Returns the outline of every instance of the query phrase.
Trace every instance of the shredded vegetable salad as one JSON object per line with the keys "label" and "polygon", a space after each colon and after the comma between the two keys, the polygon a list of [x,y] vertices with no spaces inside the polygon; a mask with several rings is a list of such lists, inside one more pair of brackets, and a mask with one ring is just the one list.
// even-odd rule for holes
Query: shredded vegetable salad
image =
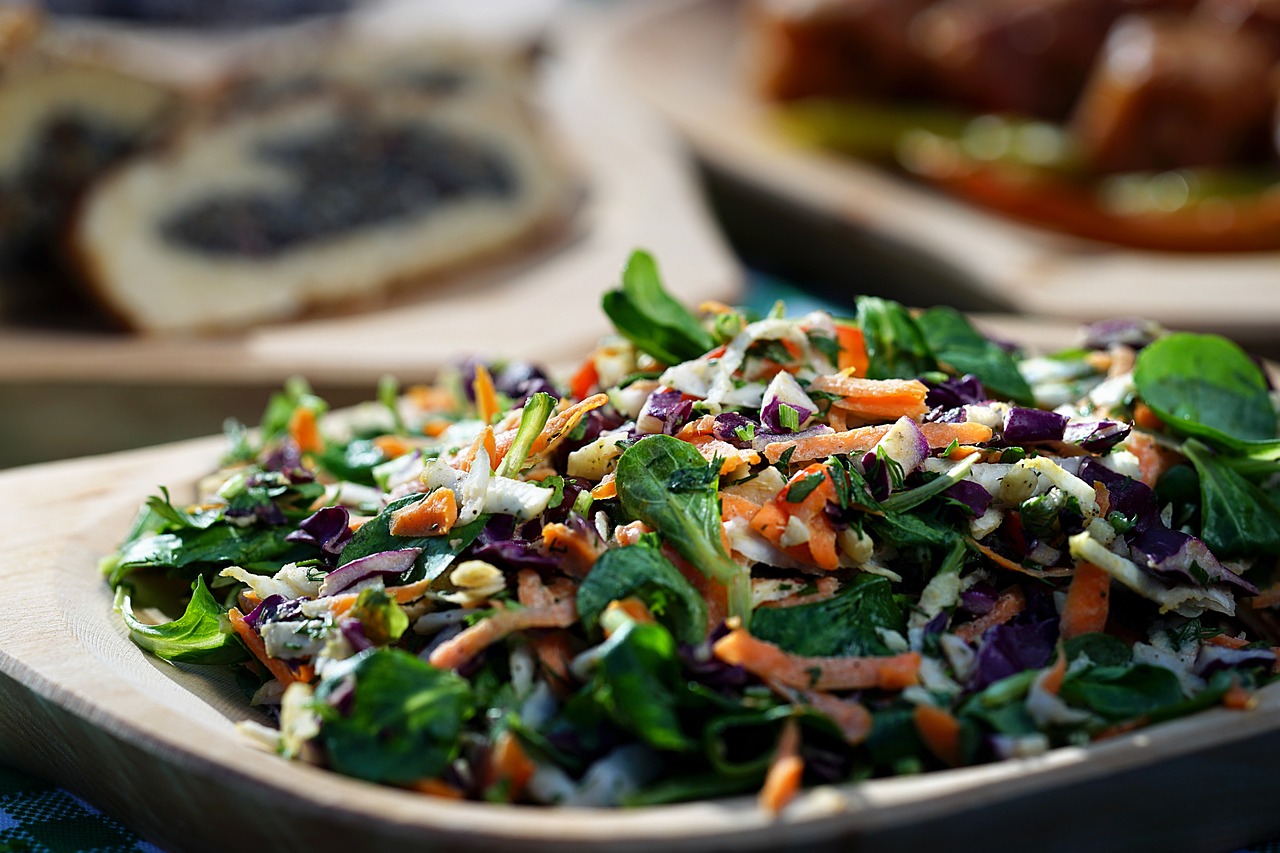
{"label": "shredded vegetable salad", "polygon": [[[855,318],[787,317],[781,306],[760,318],[714,303],[693,314],[665,292],[652,257],[636,252],[602,305],[616,329],[562,386],[531,364],[467,361],[431,387],[380,386],[377,402],[335,419],[300,380],[272,400],[257,431],[230,423],[228,457],[190,505],[152,496],[105,571],[133,640],[164,660],[235,667],[246,691],[279,725],[241,724],[244,731],[283,755],[352,776],[444,797],[586,806],[639,805],[749,793],[776,812],[803,787],[968,765],[1086,743],[1217,705],[1246,712],[1277,667],[1280,531],[1280,458],[1276,396],[1262,367],[1229,341],[1128,320],[1093,325],[1079,349],[1034,358],[984,336],[953,309],[910,310],[884,299],[860,298]],[[168,623],[150,617],[177,589],[186,611]]]}

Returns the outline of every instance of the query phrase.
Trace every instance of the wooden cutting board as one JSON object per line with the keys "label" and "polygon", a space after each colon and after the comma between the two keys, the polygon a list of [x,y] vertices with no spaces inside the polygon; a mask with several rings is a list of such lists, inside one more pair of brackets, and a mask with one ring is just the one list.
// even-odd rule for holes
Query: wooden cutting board
{"label": "wooden cutting board", "polygon": [[[558,810],[445,801],[348,779],[260,751],[236,733],[234,722],[256,717],[232,679],[216,670],[170,665],[146,655],[129,640],[96,564],[119,544],[140,502],[166,484],[178,502],[193,498],[195,480],[215,467],[224,445],[216,438],[0,472],[0,761],[57,781],[168,850],[216,851],[231,843],[274,850],[348,849],[402,851],[408,847],[452,851],[673,851],[894,851],[1188,851],[1227,850],[1280,831],[1273,792],[1280,755],[1280,683],[1258,692],[1259,706],[1246,712],[1217,709],[1081,748],[1064,748],[1033,759],[813,790],[774,819],[743,799],[623,811]],[[1068,326],[983,319],[978,322],[991,332],[1049,347],[1070,343]]]}
{"label": "wooden cutting board", "polygon": [[[610,50],[613,70],[678,129],[702,159],[722,173],[855,230],[861,242],[873,241],[903,269],[919,269],[922,255],[948,271],[934,282],[937,302],[956,297],[941,288],[972,290],[969,302],[1004,305],[1011,310],[1043,316],[1091,320],[1115,316],[1151,317],[1172,327],[1224,332],[1243,342],[1274,345],[1280,342],[1280,252],[1200,255],[1129,250],[1059,235],[994,215],[854,159],[799,146],[779,132],[764,105],[752,96],[741,0],[680,0],[663,4],[638,4]],[[805,242],[797,239],[794,252],[805,252]]]}

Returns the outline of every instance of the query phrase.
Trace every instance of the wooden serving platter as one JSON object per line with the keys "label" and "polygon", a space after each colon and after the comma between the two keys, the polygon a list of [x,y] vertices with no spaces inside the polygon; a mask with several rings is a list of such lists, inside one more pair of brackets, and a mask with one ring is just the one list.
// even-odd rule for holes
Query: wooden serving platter
{"label": "wooden serving platter", "polygon": [[446,801],[345,778],[260,751],[237,733],[233,723],[253,714],[230,678],[215,671],[171,665],[147,656],[129,640],[96,563],[117,544],[141,500],[167,482],[178,499],[191,497],[190,484],[216,464],[221,443],[207,439],[144,450],[13,470],[0,475],[0,542],[0,762],[51,778],[170,851],[214,851],[237,847],[306,851],[320,849],[494,851],[609,851],[926,850],[1163,851],[1226,850],[1280,830],[1272,792],[1280,757],[1280,684],[1260,691],[1258,707],[1246,712],[1218,709],[1083,748],[1059,749],[1039,758],[810,791],[775,818],[758,811],[750,798],[633,810],[562,810]]}
{"label": "wooden serving platter", "polygon": [[[798,146],[775,128],[766,106],[752,96],[741,0],[681,0],[665,4],[639,4],[609,50],[614,70],[682,133],[697,154],[716,170],[788,202],[855,229],[862,242],[871,237],[906,268],[916,268],[922,255],[950,270],[945,286],[971,291],[968,302],[1002,305],[1026,313],[1091,321],[1111,316],[1147,316],[1173,327],[1192,327],[1230,334],[1243,342],[1274,344],[1280,336],[1280,253],[1185,254],[1130,250],[1055,234],[989,213],[853,159]],[[938,302],[957,296],[936,292]],[[806,247],[798,240],[793,250],[804,253]]]}

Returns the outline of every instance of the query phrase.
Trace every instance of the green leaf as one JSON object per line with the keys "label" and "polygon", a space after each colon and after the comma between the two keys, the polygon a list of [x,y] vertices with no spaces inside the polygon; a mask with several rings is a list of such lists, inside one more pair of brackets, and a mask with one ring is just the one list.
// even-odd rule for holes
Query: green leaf
{"label": "green leaf", "polygon": [[375,553],[415,547],[423,549],[413,569],[403,582],[410,583],[426,578],[434,580],[444,573],[459,553],[474,541],[489,520],[489,515],[483,515],[465,526],[452,529],[447,535],[422,537],[409,537],[393,536],[390,532],[391,515],[398,509],[424,499],[425,495],[413,494],[396,500],[359,528],[343,549],[340,561],[342,565]]}
{"label": "green leaf", "polygon": [[225,611],[212,596],[199,576],[193,587],[192,596],[182,616],[175,620],[157,625],[149,625],[139,620],[132,611],[131,594],[126,586],[116,588],[115,608],[121,615],[135,643],[160,658],[175,662],[204,665],[222,665],[235,663],[245,658],[244,648],[235,637]]}
{"label": "green leaf", "polygon": [[935,307],[924,312],[915,319],[939,361],[953,368],[959,375],[970,374],[976,375],[986,388],[1004,397],[1029,405],[1034,405],[1034,396],[1031,388],[1018,370],[1017,361],[1010,353],[978,332],[960,312],[948,307]]}
{"label": "green leaf", "polygon": [[1134,664],[1127,666],[1095,666],[1076,674],[1068,674],[1061,685],[1060,696],[1067,704],[1087,709],[1111,721],[1127,720],[1152,713],[1164,707],[1181,703],[1183,698],[1180,682],[1171,669],[1145,664]]}
{"label": "green leaf", "polygon": [[753,618],[752,633],[760,639],[773,643],[793,654],[818,657],[835,656],[887,655],[891,653],[878,633],[878,629],[906,632],[905,616],[895,602],[890,582],[884,576],[858,574],[833,597],[822,601],[791,607],[758,609]]}
{"label": "green leaf", "polygon": [[[349,659],[341,666],[330,668],[316,691],[316,709],[322,720],[319,737],[332,768],[341,773],[375,782],[406,783],[440,775],[459,752],[460,738],[466,723],[475,713],[475,704],[468,681],[451,672],[438,670],[413,655],[397,649],[375,649]],[[347,714],[328,701],[344,693],[349,680],[354,681],[354,694],[342,704]]]}
{"label": "green leaf", "polygon": [[158,569],[223,567],[234,565],[275,570],[287,563],[315,556],[315,548],[285,541],[289,528],[241,528],[221,524],[207,529],[190,528],[138,539],[126,545],[120,552],[109,581],[114,586],[130,573],[142,569]]}
{"label": "green leaf", "polygon": [[1199,474],[1201,497],[1201,537],[1217,557],[1228,558],[1260,553],[1280,554],[1280,510],[1261,489],[1224,463],[1206,446],[1192,439],[1184,443],[1183,451]]}
{"label": "green leaf", "polygon": [[372,487],[376,485],[373,474],[373,468],[385,461],[386,457],[382,450],[370,439],[356,439],[345,444],[333,443],[326,446],[323,451],[315,455],[314,459],[321,469],[338,479]]}
{"label": "green leaf", "polygon": [[1069,660],[1073,661],[1082,655],[1086,656],[1093,664],[1101,666],[1122,666],[1132,662],[1132,652],[1129,645],[1115,636],[1098,632],[1092,632],[1073,637],[1064,643],[1065,652]]}
{"label": "green leaf", "polygon": [[826,473],[818,472],[806,476],[790,485],[787,490],[786,495],[787,502],[797,504],[802,502],[826,480]]}
{"label": "green leaf", "polygon": [[700,643],[707,634],[707,608],[705,600],[685,577],[663,556],[650,537],[645,537],[636,545],[608,550],[597,560],[580,586],[577,595],[577,612],[587,630],[594,630],[600,615],[611,601],[637,596],[646,603],[654,614],[680,641],[692,644]]}
{"label": "green leaf", "polygon": [[622,289],[607,292],[603,298],[603,309],[619,332],[642,350],[665,364],[673,365],[699,357],[714,347],[714,340],[691,313],[669,295],[664,288],[654,260],[648,253],[637,251],[632,254],[623,272]]}
{"label": "green leaf", "polygon": [[920,327],[903,306],[893,301],[864,296],[857,299],[857,321],[863,332],[868,358],[867,378],[875,379],[898,378],[913,378],[937,368],[937,361],[929,343]]}
{"label": "green leaf", "polygon": [[324,400],[314,395],[307,381],[301,377],[295,376],[286,381],[284,389],[271,397],[261,419],[260,428],[263,441],[268,443],[287,434],[294,411],[300,408],[309,409],[318,415],[328,410],[328,405]]}
{"label": "green leaf", "polygon": [[399,639],[409,627],[409,618],[394,598],[381,587],[370,587],[361,591],[355,604],[349,612],[350,617],[359,620],[364,636],[376,645],[386,645]]}
{"label": "green leaf", "polygon": [[749,569],[739,565],[725,553],[721,540],[722,524],[715,479],[704,476],[709,466],[695,447],[671,436],[655,435],[643,439],[625,450],[616,467],[616,486],[620,503],[629,517],[643,521],[702,572],[730,588],[730,613],[749,623],[751,610]]}
{"label": "green leaf", "polygon": [[628,622],[603,644],[592,684],[592,694],[613,721],[655,748],[680,751],[694,749],[694,743],[682,730],[678,714],[681,667],[676,651],[676,642],[670,633],[660,625]]}
{"label": "green leaf", "polygon": [[1220,336],[1185,333],[1174,333],[1155,341],[1139,352],[1134,366],[1134,383],[1141,398],[1173,431],[1201,438],[1220,447],[1241,451],[1249,450],[1251,444],[1275,445],[1277,437],[1277,415],[1270,398],[1266,379],[1260,367],[1237,345]]}

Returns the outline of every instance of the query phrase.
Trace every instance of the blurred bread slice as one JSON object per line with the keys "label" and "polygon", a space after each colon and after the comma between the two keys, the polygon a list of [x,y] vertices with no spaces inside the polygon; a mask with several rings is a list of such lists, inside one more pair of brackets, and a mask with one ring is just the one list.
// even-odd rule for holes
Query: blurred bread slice
{"label": "blurred bread slice", "polygon": [[369,300],[397,287],[533,241],[564,214],[566,185],[559,162],[540,137],[520,99],[514,96],[446,97],[378,83],[379,75],[360,71],[355,84],[328,82],[254,105],[215,111],[215,118],[194,122],[168,145],[135,158],[94,184],[75,222],[71,247],[88,284],[104,306],[132,328],[150,332],[216,331],[295,317],[309,309]]}
{"label": "blurred bread slice", "polygon": [[80,193],[97,174],[144,144],[173,113],[179,99],[171,88],[59,50],[54,42],[42,37],[37,19],[12,9],[0,19],[0,161],[0,266],[52,254],[56,237]]}

